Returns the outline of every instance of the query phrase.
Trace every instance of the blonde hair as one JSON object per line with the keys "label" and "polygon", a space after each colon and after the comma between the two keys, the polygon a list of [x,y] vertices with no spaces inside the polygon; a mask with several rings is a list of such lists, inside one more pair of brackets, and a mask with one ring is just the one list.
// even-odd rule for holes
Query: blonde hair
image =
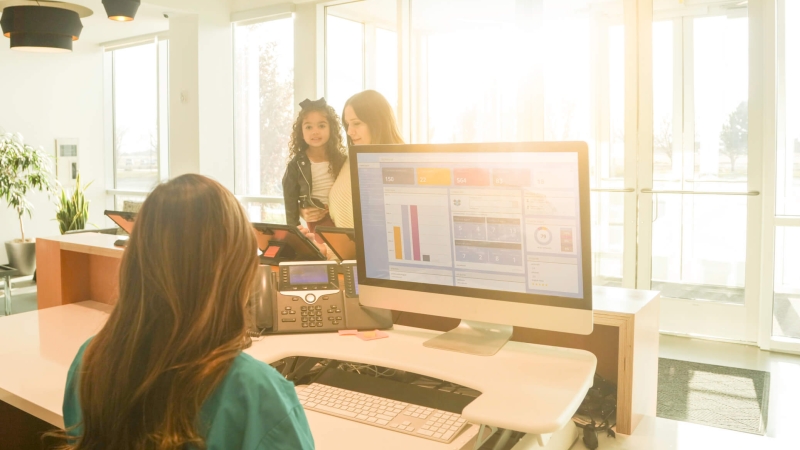
{"label": "blonde hair", "polygon": [[126,449],[183,449],[187,445],[204,448],[204,430],[199,429],[198,415],[204,402],[226,375],[234,360],[251,343],[247,333],[246,304],[258,265],[254,232],[241,205],[228,190],[218,183],[200,175],[184,175],[157,187],[147,198],[139,213],[120,266],[120,296],[108,322],[87,347],[80,371],[81,435],[65,447],[73,450]]}

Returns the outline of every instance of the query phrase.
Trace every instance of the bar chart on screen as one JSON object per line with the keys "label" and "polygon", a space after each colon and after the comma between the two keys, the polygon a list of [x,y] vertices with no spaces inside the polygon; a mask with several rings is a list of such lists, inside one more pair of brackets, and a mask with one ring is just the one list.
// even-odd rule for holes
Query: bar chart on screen
{"label": "bar chart on screen", "polygon": [[452,265],[450,226],[450,218],[448,212],[448,194],[438,189],[392,187],[385,189],[384,196],[389,261],[448,267]]}

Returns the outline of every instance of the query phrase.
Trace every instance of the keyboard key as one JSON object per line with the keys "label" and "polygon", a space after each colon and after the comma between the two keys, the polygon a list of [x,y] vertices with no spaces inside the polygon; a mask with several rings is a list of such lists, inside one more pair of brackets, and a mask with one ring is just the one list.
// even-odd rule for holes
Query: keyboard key
{"label": "keyboard key", "polygon": [[442,433],[436,433],[432,436],[435,438],[437,438],[437,439],[442,437]]}
{"label": "keyboard key", "polygon": [[398,428],[399,425],[396,423],[392,423],[389,425],[393,428]]}
{"label": "keyboard key", "polygon": [[379,419],[388,420],[390,420],[394,418],[394,416],[390,416],[382,414],[378,414],[376,417]]}
{"label": "keyboard key", "polygon": [[358,414],[356,418],[363,421],[368,419],[368,416],[363,414],[360,414],[359,416]]}
{"label": "keyboard key", "polygon": [[459,428],[459,426],[452,426],[448,429],[452,431],[457,431]]}
{"label": "keyboard key", "polygon": [[406,428],[406,431],[411,432],[415,431],[414,430],[414,427],[410,427],[410,426]]}
{"label": "keyboard key", "polygon": [[367,422],[373,423],[377,421],[377,418],[375,417],[369,417],[367,420]]}
{"label": "keyboard key", "polygon": [[397,428],[401,430],[406,430],[407,427],[402,425]]}
{"label": "keyboard key", "polygon": [[420,429],[416,431],[419,434],[427,436],[433,436],[434,434],[434,433],[428,430]]}
{"label": "keyboard key", "polygon": [[453,431],[448,431],[442,435],[442,439],[447,440],[451,438],[449,437],[452,437],[454,433]]}
{"label": "keyboard key", "polygon": [[385,425],[389,423],[388,420],[379,419],[375,422],[381,425]]}
{"label": "keyboard key", "polygon": [[419,417],[419,414],[418,413],[414,413],[410,416],[417,418]]}

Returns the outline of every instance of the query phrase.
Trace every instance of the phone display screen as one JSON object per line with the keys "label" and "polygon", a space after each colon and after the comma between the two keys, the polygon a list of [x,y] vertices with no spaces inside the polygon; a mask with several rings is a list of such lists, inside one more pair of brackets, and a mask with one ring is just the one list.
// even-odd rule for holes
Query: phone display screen
{"label": "phone display screen", "polygon": [[319,284],[327,284],[329,280],[328,281],[327,265],[300,265],[298,266],[289,266],[289,282],[294,285]]}

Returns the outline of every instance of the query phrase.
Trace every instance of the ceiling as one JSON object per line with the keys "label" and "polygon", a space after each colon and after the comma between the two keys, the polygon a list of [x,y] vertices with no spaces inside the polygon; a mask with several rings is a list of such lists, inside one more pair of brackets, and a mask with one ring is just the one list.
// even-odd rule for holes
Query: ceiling
{"label": "ceiling", "polygon": [[[169,20],[163,16],[169,9],[165,7],[142,3],[133,22],[115,22],[108,19],[101,0],[69,0],[69,2],[88,8],[93,11],[92,15],[81,19],[83,26],[79,41],[73,44],[77,47],[81,47],[143,35],[169,30]],[[0,0],[0,7],[5,6],[6,1]],[[2,43],[8,45],[6,41]]]}

